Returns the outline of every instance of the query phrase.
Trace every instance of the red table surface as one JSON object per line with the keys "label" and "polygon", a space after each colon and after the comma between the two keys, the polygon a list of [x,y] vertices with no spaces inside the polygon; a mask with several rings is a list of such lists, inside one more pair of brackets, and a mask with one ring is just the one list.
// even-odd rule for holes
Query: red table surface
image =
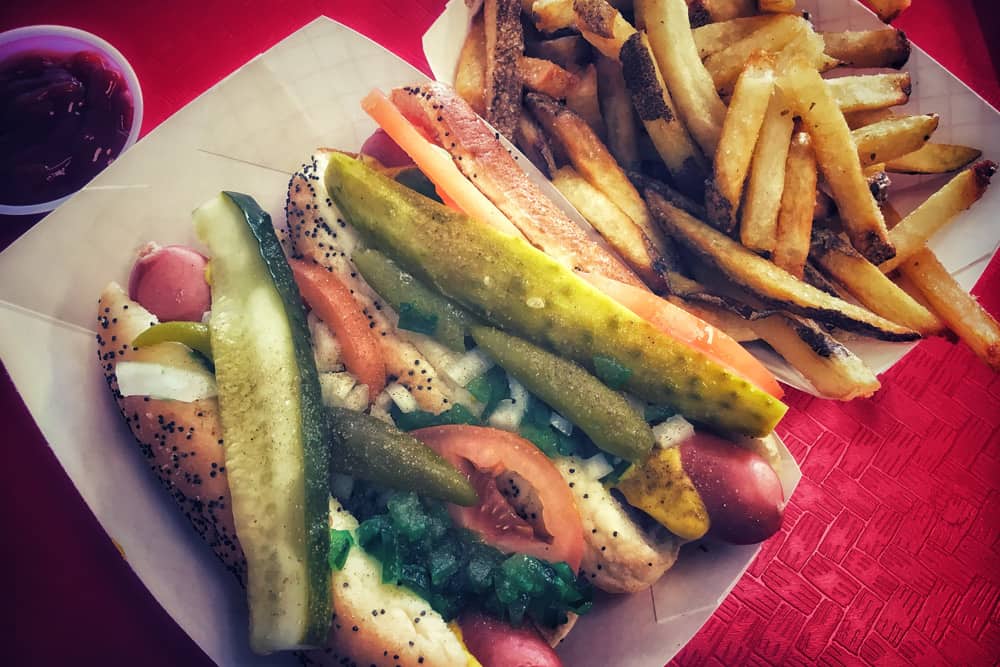
{"label": "red table surface", "polygon": [[[789,664],[860,665],[993,665],[1000,655],[1000,379],[963,346],[927,340],[883,378],[884,388],[872,399],[842,405],[790,391],[790,412],[778,429],[802,466],[804,477],[789,506],[782,532],[770,540],[733,593],[675,661],[681,665]],[[12,664],[92,664],[201,665],[211,662],[165,613],[122,560],[45,443],[4,372],[0,381],[5,463],[0,469],[0,513],[5,531],[2,569],[15,593],[3,606],[14,639],[0,644],[0,662]],[[60,23],[93,31],[116,45],[134,65],[144,89],[146,133],[228,73],[318,15],[329,15],[369,36],[427,71],[418,39],[443,6],[443,0],[276,3],[181,1],[157,3],[71,2],[45,0],[0,8],[0,30],[36,23]],[[995,39],[1000,22],[995,1],[917,0],[897,23],[917,43],[996,106],[1000,106]],[[1000,260],[995,259],[975,290],[991,313],[1000,313]],[[35,220],[0,218],[0,248],[5,247]]]}

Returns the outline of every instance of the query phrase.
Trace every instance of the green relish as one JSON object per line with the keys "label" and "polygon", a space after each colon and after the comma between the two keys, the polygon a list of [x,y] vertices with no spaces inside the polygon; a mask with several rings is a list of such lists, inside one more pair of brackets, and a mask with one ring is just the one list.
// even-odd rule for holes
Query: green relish
{"label": "green relish", "polygon": [[444,503],[409,493],[382,491],[372,486],[358,484],[345,506],[362,522],[356,531],[357,543],[382,564],[382,582],[405,586],[424,598],[448,621],[464,610],[474,608],[518,626],[528,620],[546,627],[554,627],[566,621],[568,613],[584,614],[591,607],[592,587],[565,563],[550,563],[522,554],[507,555],[486,544],[475,534],[454,524]]}

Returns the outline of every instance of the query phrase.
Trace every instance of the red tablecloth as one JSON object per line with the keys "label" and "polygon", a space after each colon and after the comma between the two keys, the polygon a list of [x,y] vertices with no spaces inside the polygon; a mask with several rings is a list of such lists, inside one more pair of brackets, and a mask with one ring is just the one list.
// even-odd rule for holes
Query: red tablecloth
{"label": "red tablecloth", "polygon": [[[685,665],[799,664],[986,665],[1000,657],[1000,377],[975,359],[966,348],[935,340],[924,343],[883,379],[885,387],[873,400],[840,405],[791,392],[791,411],[779,430],[802,465],[805,476],[789,507],[783,532],[768,542],[749,572],[676,662]],[[119,556],[42,439],[4,372],[0,382],[5,464],[0,469],[0,515],[4,525],[3,570],[15,592],[3,607],[15,637],[0,647],[1,662],[12,664],[90,664],[203,665],[210,661],[166,615]],[[59,23],[91,30],[115,44],[134,65],[143,86],[146,107],[143,131],[147,132],[215,82],[320,13],[350,25],[426,70],[418,39],[443,5],[443,0],[268,3],[194,0],[154,3],[38,1],[0,9],[0,30],[35,23]],[[896,25],[993,104],[1000,107],[996,44],[1000,22],[994,0],[918,0]],[[995,259],[976,290],[989,310],[1000,313],[1000,262]],[[33,220],[0,219],[0,247],[7,247]]]}

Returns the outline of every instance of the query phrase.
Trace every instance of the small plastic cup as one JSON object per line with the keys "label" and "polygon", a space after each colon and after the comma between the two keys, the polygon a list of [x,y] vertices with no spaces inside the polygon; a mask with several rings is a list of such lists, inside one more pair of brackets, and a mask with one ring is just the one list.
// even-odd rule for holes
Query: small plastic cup
{"label": "small plastic cup", "polygon": [[[37,50],[69,54],[83,51],[98,52],[123,78],[132,97],[133,113],[130,131],[119,155],[136,142],[141,126],[143,111],[143,102],[140,84],[132,67],[125,57],[112,45],[100,37],[76,28],[54,25],[34,25],[0,33],[0,62],[24,52]],[[0,202],[0,215],[29,215],[48,212],[58,207],[75,193],[70,193],[57,199],[45,202],[22,205],[10,205]]]}

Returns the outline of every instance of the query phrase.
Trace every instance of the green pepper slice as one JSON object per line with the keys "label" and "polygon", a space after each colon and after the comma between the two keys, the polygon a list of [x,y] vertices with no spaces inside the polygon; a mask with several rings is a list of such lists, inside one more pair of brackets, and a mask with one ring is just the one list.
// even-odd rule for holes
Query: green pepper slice
{"label": "green pepper slice", "polygon": [[183,321],[170,321],[156,324],[140,333],[132,342],[133,347],[144,347],[166,342],[177,342],[181,343],[205,356],[209,361],[213,360],[209,328],[207,324],[199,322]]}

